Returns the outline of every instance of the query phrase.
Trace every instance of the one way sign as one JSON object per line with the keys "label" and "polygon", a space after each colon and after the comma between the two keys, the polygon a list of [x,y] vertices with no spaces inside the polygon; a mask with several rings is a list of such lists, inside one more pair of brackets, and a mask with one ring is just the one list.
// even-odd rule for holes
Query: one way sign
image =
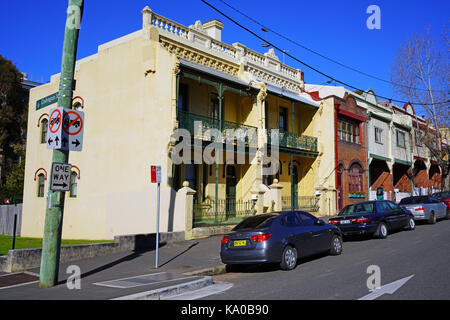
{"label": "one way sign", "polygon": [[73,166],[70,164],[62,163],[58,163],[54,162],[53,164],[52,162],[52,168],[50,186],[50,190],[55,191],[69,191],[70,189],[71,167]]}

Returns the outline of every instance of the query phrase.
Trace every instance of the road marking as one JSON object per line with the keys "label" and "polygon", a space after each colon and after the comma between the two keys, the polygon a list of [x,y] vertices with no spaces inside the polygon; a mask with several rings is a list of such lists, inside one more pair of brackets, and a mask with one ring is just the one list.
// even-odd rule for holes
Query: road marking
{"label": "road marking", "polygon": [[218,294],[230,289],[233,285],[232,283],[222,282],[215,282],[214,284],[197,290],[176,295],[161,298],[161,300],[194,300],[209,296],[211,295]]}
{"label": "road marking", "polygon": [[177,275],[165,272],[158,272],[160,273],[155,273],[144,275],[125,278],[94,283],[92,284],[96,285],[115,288],[120,288],[120,289],[136,287],[145,285],[166,283],[174,281],[195,278],[195,276],[180,277]]}
{"label": "road marking", "polygon": [[373,300],[385,294],[393,294],[409,280],[414,276],[414,274],[412,275],[401,279],[382,286],[374,289],[368,294],[358,299],[359,300]]}

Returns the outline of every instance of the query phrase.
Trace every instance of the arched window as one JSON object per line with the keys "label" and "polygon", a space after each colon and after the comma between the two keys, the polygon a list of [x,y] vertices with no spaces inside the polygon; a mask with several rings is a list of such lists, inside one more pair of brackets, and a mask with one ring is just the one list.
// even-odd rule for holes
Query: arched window
{"label": "arched window", "polygon": [[353,163],[355,164],[352,164],[349,170],[349,190],[350,192],[355,191],[362,191],[363,189],[362,183],[363,181],[363,176],[362,178],[363,171],[362,166],[357,163]]}
{"label": "arched window", "polygon": [[70,187],[70,197],[74,198],[77,197],[77,188],[78,176],[76,172],[72,172],[71,174]]}
{"label": "arched window", "polygon": [[38,183],[37,188],[37,197],[44,197],[44,193],[45,179],[45,175],[42,173],[38,175],[38,180],[37,178]]}
{"label": "arched window", "polygon": [[46,142],[47,131],[48,125],[48,120],[43,118],[40,124],[41,133],[40,142],[41,144],[45,144]]}

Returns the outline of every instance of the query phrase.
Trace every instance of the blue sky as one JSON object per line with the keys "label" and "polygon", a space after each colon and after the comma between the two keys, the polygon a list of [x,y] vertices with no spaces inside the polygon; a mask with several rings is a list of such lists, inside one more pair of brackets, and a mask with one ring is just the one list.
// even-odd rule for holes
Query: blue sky
{"label": "blue sky", "polygon": [[[224,0],[229,4],[281,34],[307,47],[342,63],[380,78],[389,79],[389,74],[397,49],[411,34],[422,31],[426,25],[430,26],[432,34],[438,39],[446,22],[449,22],[450,1],[435,0],[421,1],[407,1],[401,0],[389,1],[369,0],[316,1],[288,0],[282,1]],[[67,4],[67,0],[0,0],[0,54],[14,62],[20,71],[32,74],[32,80],[48,82],[52,74],[60,72],[61,57]],[[263,54],[268,49],[261,46],[262,42],[237,26],[199,0],[182,1],[178,0],[131,0],[123,1],[85,0],[85,8],[80,33],[78,55],[77,59],[96,53],[98,45],[140,29],[142,24],[141,10],[147,5],[155,12],[188,26],[199,20],[203,22],[216,18],[225,24],[221,40],[229,44],[239,42]],[[264,34],[259,26],[230,9],[218,0],[207,0],[213,5],[279,47],[288,50],[291,55],[338,79],[363,89],[373,88],[377,94],[395,98],[390,85],[355,73],[321,58],[276,36],[272,33]],[[369,30],[366,26],[366,21],[370,15],[365,12],[369,5],[379,5],[381,12],[381,30]],[[327,79],[285,56],[286,63],[305,72],[306,83],[324,84]],[[277,53],[281,61],[284,55]]]}

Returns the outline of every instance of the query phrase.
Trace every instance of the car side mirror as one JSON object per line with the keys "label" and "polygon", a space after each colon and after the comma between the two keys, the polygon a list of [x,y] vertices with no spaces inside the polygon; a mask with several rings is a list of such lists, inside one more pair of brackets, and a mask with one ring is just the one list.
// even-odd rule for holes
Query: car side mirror
{"label": "car side mirror", "polygon": [[315,221],[315,225],[316,225],[320,226],[325,224],[325,222],[321,219],[319,219]]}

